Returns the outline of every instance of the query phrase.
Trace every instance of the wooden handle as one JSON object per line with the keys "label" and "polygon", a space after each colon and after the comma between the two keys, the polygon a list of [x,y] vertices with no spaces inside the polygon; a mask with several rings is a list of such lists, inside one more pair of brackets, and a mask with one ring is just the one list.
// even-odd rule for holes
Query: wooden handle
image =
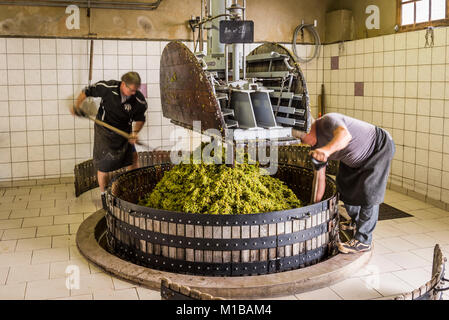
{"label": "wooden handle", "polygon": [[92,116],[88,116],[89,118],[90,119],[99,125],[107,128],[124,137],[128,139],[130,138],[130,134],[110,125],[109,124],[97,119]]}
{"label": "wooden handle", "polygon": [[89,74],[89,86],[91,83],[92,77],[93,61],[93,47],[94,41],[92,38],[90,44],[90,57]]}
{"label": "wooden handle", "polygon": [[[129,139],[131,135],[126,132],[119,129],[93,117],[94,116],[88,116],[88,118],[96,123],[101,126],[105,127],[122,136],[127,139]],[[147,144],[140,141],[136,141],[136,144],[149,148],[149,146]]]}

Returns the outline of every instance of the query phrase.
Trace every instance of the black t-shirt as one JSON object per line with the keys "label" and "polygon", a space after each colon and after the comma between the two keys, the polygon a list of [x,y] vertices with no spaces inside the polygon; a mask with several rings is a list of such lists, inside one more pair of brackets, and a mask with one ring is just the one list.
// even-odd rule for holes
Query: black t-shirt
{"label": "black t-shirt", "polygon": [[133,121],[145,121],[146,119],[145,115],[147,108],[147,104],[145,98],[139,90],[133,95],[128,97],[126,101],[122,102],[122,98],[120,90],[121,81],[112,80],[108,81],[102,80],[89,87],[87,87],[83,90],[86,96],[97,97],[101,97],[101,103],[96,118],[126,132],[131,133]]}

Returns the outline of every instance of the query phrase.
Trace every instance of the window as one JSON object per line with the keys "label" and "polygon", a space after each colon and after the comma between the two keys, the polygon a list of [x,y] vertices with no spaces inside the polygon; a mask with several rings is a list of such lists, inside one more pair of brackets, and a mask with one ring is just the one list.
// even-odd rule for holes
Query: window
{"label": "window", "polygon": [[398,0],[398,25],[401,30],[419,29],[429,26],[448,25],[448,0]]}

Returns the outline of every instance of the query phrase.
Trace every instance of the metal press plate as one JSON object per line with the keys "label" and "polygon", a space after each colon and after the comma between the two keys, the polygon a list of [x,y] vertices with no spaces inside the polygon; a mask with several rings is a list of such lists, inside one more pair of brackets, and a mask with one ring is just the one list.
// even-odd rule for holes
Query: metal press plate
{"label": "metal press plate", "polygon": [[[271,52],[276,52],[282,55],[287,55],[289,58],[289,65],[294,68],[294,73],[298,74],[297,78],[293,80],[292,87],[292,92],[296,95],[301,95],[304,100],[304,105],[307,110],[306,132],[310,132],[311,122],[309,117],[310,111],[308,90],[305,77],[297,61],[291,52],[283,46],[277,43],[271,42],[267,42],[256,48],[248,54],[247,59],[250,60],[255,56],[265,55],[269,57]],[[271,72],[266,72],[268,69],[269,61],[260,61],[252,63],[248,63],[246,71],[247,75],[256,74],[272,74],[266,78],[268,78],[287,72],[288,70],[282,59],[274,60],[272,62]],[[272,86],[277,86],[278,81],[274,80],[272,81],[265,79],[263,84],[269,87]]]}
{"label": "metal press plate", "polygon": [[201,131],[211,128],[217,129],[222,132],[225,125],[219,104],[213,92],[212,86],[200,64],[192,52],[181,42],[173,41],[166,45],[161,57],[160,72],[160,88],[162,109],[164,117],[169,118],[175,123],[187,128],[192,129],[193,125],[193,121],[201,121]]}

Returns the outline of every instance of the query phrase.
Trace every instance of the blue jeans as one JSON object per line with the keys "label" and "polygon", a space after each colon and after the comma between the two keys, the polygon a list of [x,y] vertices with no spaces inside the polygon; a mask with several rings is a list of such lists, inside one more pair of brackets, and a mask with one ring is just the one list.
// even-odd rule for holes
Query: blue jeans
{"label": "blue jeans", "polygon": [[356,227],[356,232],[354,238],[364,244],[370,245],[372,241],[372,234],[375,228],[378,219],[379,209],[379,205],[365,206],[355,206],[344,204],[348,214],[350,216]]}

